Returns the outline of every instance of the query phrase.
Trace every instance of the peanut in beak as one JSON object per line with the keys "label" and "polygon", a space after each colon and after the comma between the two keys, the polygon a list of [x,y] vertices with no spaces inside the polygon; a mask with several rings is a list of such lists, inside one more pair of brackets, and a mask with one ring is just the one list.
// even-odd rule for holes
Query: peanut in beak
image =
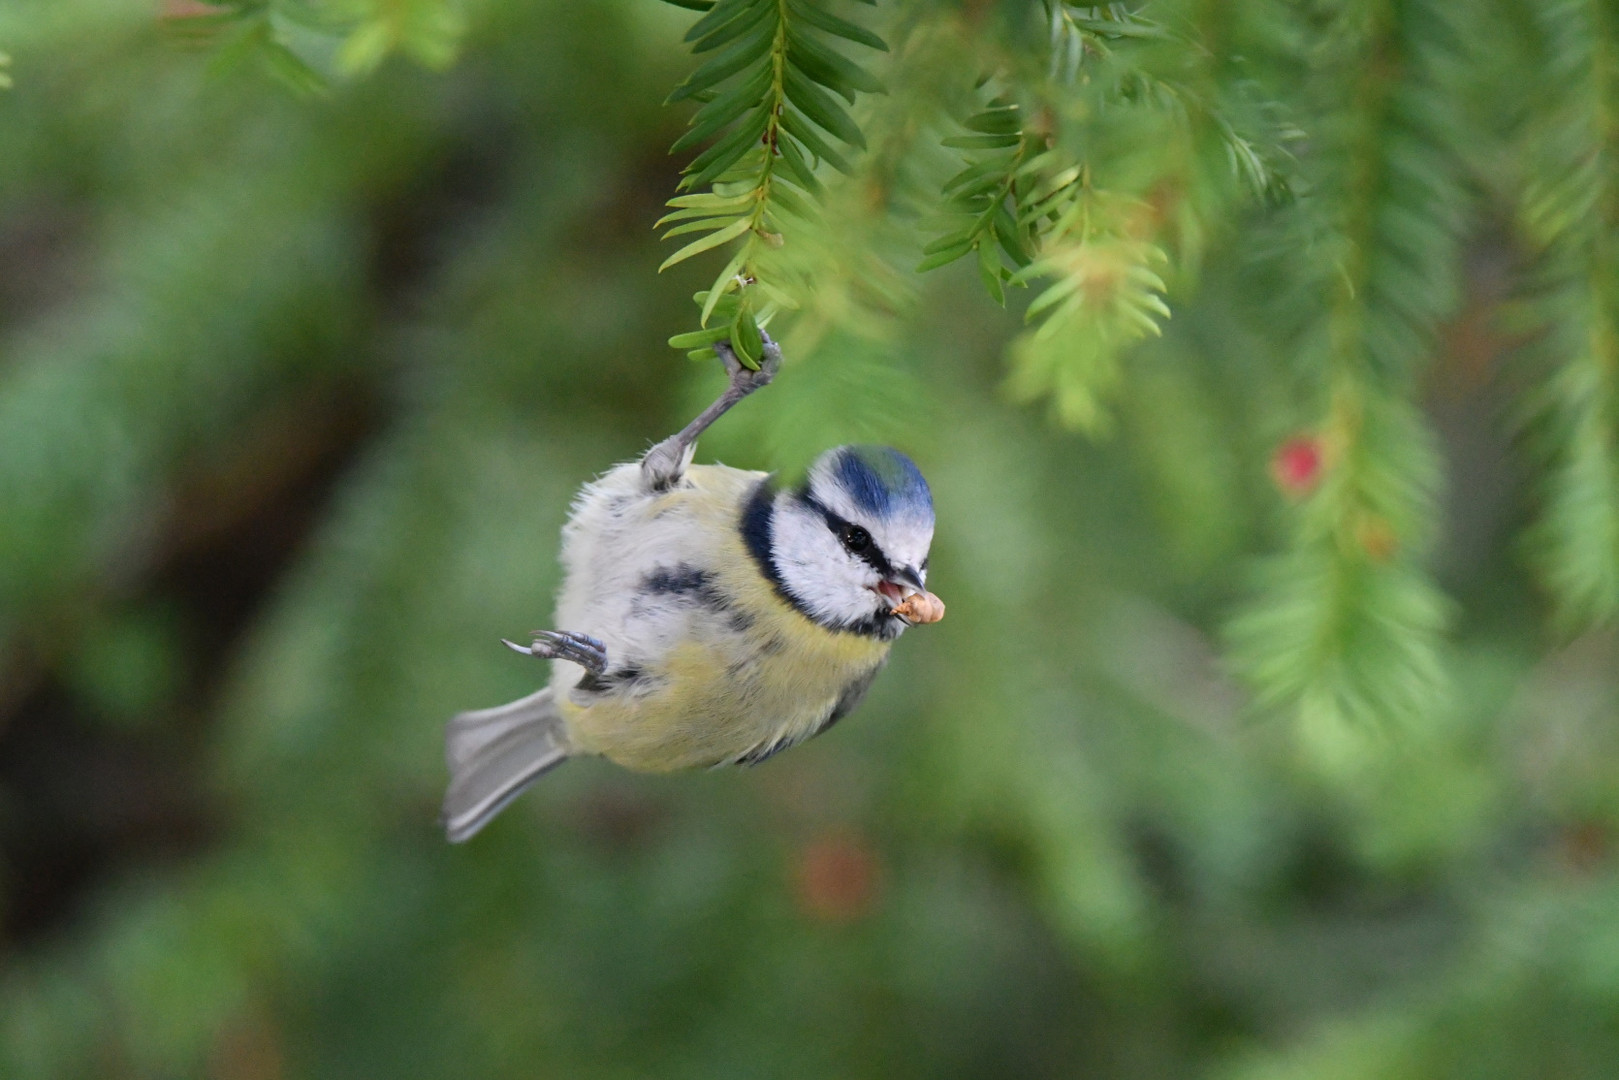
{"label": "peanut in beak", "polygon": [[911,594],[892,609],[892,613],[901,617],[913,624],[932,623],[942,620],[945,613],[945,603],[933,593],[924,591]]}

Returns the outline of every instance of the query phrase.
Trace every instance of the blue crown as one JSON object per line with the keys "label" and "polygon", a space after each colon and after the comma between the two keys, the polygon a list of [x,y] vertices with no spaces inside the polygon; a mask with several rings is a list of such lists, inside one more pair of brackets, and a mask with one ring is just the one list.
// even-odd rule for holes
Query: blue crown
{"label": "blue crown", "polygon": [[931,520],[934,513],[930,488],[917,466],[904,454],[890,447],[869,445],[849,445],[827,452],[828,472],[861,510],[881,518],[900,516],[922,516]]}

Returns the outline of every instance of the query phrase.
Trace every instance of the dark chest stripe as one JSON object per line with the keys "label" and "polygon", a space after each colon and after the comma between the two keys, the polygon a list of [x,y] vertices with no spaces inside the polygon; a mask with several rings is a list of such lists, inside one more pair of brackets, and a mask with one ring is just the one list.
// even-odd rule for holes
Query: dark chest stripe
{"label": "dark chest stripe", "polygon": [[634,666],[624,666],[599,675],[587,671],[573,687],[575,691],[598,694],[618,692],[631,689],[633,685],[643,680],[644,676],[642,669]]}
{"label": "dark chest stripe", "polygon": [[710,572],[690,564],[682,563],[672,566],[655,567],[641,582],[638,590],[643,596],[669,599],[693,604],[724,620],[731,631],[738,633],[745,632],[754,625],[754,617],[740,608],[716,585]]}

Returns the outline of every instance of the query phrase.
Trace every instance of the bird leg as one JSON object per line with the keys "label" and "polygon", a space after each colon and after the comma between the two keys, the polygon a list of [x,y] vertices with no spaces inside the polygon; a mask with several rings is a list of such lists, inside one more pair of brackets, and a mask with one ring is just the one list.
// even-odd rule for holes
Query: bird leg
{"label": "bird leg", "polygon": [[578,664],[594,675],[602,675],[609,665],[605,643],[598,639],[579,633],[563,631],[534,631],[532,645],[526,647],[502,638],[503,644],[516,652],[542,659],[564,659]]}
{"label": "bird leg", "polygon": [[763,354],[759,370],[749,369],[739,361],[727,342],[716,343],[714,347],[723,362],[730,380],[727,389],[699,415],[677,434],[653,446],[641,460],[642,477],[652,490],[665,490],[679,481],[690,459],[699,436],[724,413],[748,395],[771,382],[780,366],[782,357],[779,346],[763,333]]}

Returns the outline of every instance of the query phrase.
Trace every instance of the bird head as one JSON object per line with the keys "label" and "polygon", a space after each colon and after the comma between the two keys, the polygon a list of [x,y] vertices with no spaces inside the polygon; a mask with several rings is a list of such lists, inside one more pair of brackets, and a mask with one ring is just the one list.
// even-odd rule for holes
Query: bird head
{"label": "bird head", "polygon": [[912,460],[895,449],[878,446],[842,446],[826,452],[814,462],[801,488],[778,495],[771,532],[771,557],[782,589],[807,615],[826,626],[894,637],[909,623],[893,610],[912,594],[925,592],[928,556],[934,529],[934,512],[930,488]]}

